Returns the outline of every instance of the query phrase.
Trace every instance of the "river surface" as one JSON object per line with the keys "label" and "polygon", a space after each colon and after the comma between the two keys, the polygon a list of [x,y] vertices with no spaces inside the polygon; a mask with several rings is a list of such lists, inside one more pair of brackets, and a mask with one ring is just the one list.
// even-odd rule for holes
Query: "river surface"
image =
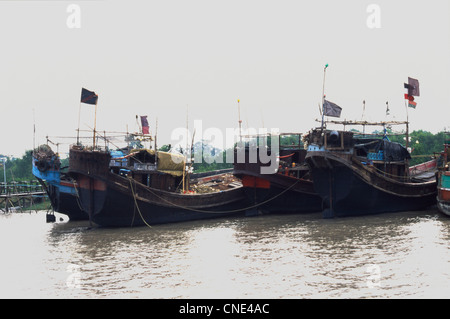
{"label": "river surface", "polygon": [[234,298],[441,298],[450,298],[450,219],[433,208],[425,211],[393,213],[370,216],[323,220],[320,214],[263,216],[214,220],[133,228],[90,228],[88,222],[68,222],[64,215],[57,215],[57,223],[45,223],[45,212],[0,214],[0,298]]}

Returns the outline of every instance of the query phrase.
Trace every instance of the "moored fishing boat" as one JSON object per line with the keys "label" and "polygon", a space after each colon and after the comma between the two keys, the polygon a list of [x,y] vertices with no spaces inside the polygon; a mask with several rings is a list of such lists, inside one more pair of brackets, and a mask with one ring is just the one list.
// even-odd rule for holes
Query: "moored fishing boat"
{"label": "moored fishing boat", "polygon": [[[406,148],[399,144],[389,141],[386,136],[382,138],[356,138],[353,132],[332,130],[318,128],[309,132],[305,139],[308,145],[308,152],[306,156],[306,161],[310,167],[315,188],[324,201],[323,217],[328,218],[339,216],[351,216],[400,211],[423,209],[436,203],[436,180],[434,175],[436,170],[436,159],[413,167],[409,167],[410,155]],[[388,123],[380,123],[384,125]]]}
{"label": "moored fishing boat", "polygon": [[[69,173],[77,182],[79,186],[79,195],[82,208],[87,211],[91,221],[99,226],[114,227],[122,227],[139,226],[215,218],[227,216],[244,215],[245,197],[242,186],[237,183],[232,183],[224,189],[207,193],[194,193],[190,191],[189,187],[185,187],[187,181],[185,160],[184,156],[147,149],[136,150],[123,157],[111,161],[111,154],[107,151],[88,149],[78,145],[70,148],[69,163]],[[120,159],[119,166],[114,162]]]}
{"label": "moored fishing boat", "polygon": [[[274,213],[300,213],[319,212],[322,208],[322,198],[315,192],[309,171],[304,161],[306,152],[301,143],[301,133],[284,133],[272,138],[278,138],[278,145],[277,154],[271,154],[272,150],[265,146],[252,146],[245,142],[235,150],[233,174],[241,179],[250,206],[255,214]],[[275,162],[275,169],[268,169],[273,163],[261,158],[265,156]],[[258,139],[268,137],[259,135]]]}
{"label": "moored fishing boat", "polygon": [[87,220],[89,215],[81,209],[78,201],[76,185],[75,181],[62,170],[59,155],[53,152],[49,146],[44,144],[35,149],[32,156],[32,173],[42,186],[46,193],[50,201],[52,208],[54,211],[68,216],[70,221],[81,220]]}
{"label": "moored fishing boat", "polygon": [[444,146],[444,150],[441,157],[442,163],[439,167],[437,174],[437,206],[440,211],[446,215],[450,216],[450,172],[449,168],[450,150],[450,135],[447,134],[446,139]]}

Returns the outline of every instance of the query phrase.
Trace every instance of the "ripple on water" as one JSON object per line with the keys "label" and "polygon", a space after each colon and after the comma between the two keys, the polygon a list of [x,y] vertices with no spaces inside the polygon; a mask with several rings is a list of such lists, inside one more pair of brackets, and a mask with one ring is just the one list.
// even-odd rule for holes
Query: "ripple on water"
{"label": "ripple on water", "polygon": [[62,298],[90,297],[111,298],[373,298],[421,298],[449,296],[450,258],[448,243],[450,236],[450,219],[431,211],[407,212],[364,217],[323,220],[319,214],[267,216],[236,219],[225,219],[135,228],[122,228],[114,229],[90,227],[88,222],[62,222],[47,225],[43,214],[18,214],[0,215],[0,240],[8,245],[0,246],[2,261],[0,268],[1,297]]}

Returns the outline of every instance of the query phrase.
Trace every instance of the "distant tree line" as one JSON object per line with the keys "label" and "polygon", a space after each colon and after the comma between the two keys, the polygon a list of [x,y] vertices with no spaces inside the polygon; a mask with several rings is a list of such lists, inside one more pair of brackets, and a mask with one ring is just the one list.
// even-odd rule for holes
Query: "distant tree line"
{"label": "distant tree line", "polygon": [[[227,169],[233,167],[233,163],[227,163],[226,156],[227,152],[233,149],[223,150],[212,146],[202,141],[200,142],[196,142],[191,149],[190,155],[193,160],[192,166],[194,173],[198,173],[216,170]],[[170,151],[175,151],[182,154],[185,154],[185,148],[178,148],[173,150],[171,144],[167,144],[160,147],[159,151],[169,152]],[[200,156],[201,153],[201,162],[197,161]]]}
{"label": "distant tree line", "polygon": [[[0,158],[3,157],[7,159],[5,165],[3,160],[0,160],[0,182],[4,182],[4,175],[6,175],[6,179],[7,183],[14,181],[27,181],[34,180],[35,178],[32,173],[32,156],[33,150],[27,150],[24,155],[20,158],[9,157],[0,155]],[[61,159],[61,167],[68,166],[68,159]]]}
{"label": "distant tree line", "polygon": [[[436,134],[433,134],[427,131],[420,130],[411,132],[409,135],[409,141],[408,146],[411,150],[411,155],[410,166],[414,165],[419,164],[423,162],[429,161],[431,156],[435,154],[443,151],[446,135],[448,136],[448,133],[444,132],[440,132]],[[387,135],[390,141],[399,143],[404,146],[406,145],[406,135]]]}

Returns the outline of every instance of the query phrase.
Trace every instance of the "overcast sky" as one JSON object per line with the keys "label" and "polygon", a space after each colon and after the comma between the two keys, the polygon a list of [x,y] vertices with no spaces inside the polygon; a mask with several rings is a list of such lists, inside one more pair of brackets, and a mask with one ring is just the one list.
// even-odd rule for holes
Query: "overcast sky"
{"label": "overcast sky", "polygon": [[[104,1],[4,1],[0,2],[0,106],[0,154],[20,156],[33,147],[33,122],[36,126],[35,144],[45,143],[45,137],[76,137],[82,87],[98,93],[97,129],[109,131],[137,131],[135,115],[148,115],[152,133],[158,118],[158,145],[169,143],[172,131],[179,127],[186,127],[186,113],[191,129],[195,120],[202,120],[203,129],[214,127],[221,129],[238,127],[238,98],[244,127],[277,128],[281,131],[305,132],[318,125],[324,65],[329,64],[326,75],[325,92],[327,99],[343,107],[341,118],[359,120],[362,116],[362,100],[366,101],[365,120],[386,120],[386,100],[391,108],[391,119],[406,120],[403,84],[410,76],[419,80],[421,96],[416,98],[417,108],[408,110],[411,130],[423,129],[434,133],[450,127],[450,5],[448,0],[368,1],[361,0],[277,1],[228,0]],[[94,106],[81,104],[81,129],[89,129],[94,123]],[[80,10],[79,28],[70,28],[74,12],[68,9],[71,4],[76,4]],[[76,139],[58,139],[73,144]],[[373,3],[379,11],[368,10]]]}

